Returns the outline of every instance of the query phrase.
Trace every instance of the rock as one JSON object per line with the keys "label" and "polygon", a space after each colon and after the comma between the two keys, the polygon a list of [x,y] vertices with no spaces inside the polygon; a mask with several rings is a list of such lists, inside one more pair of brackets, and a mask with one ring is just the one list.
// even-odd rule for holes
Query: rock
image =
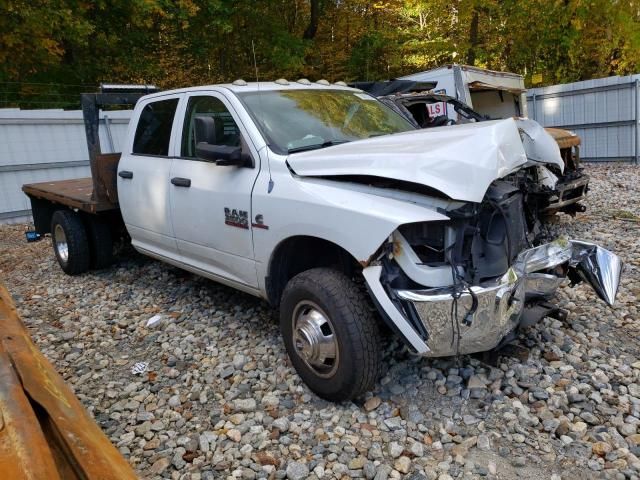
{"label": "rock", "polygon": [[391,430],[393,430],[400,429],[402,425],[402,421],[401,417],[397,416],[395,417],[389,418],[384,420],[384,424]]}
{"label": "rock", "polygon": [[226,434],[228,438],[237,443],[241,441],[242,435],[240,431],[236,429],[229,429]]}
{"label": "rock", "polygon": [[375,396],[370,398],[366,401],[364,405],[364,409],[368,412],[372,411],[376,409],[380,406],[381,402],[381,400],[379,397]]}
{"label": "rock", "polygon": [[374,480],[387,480],[392,471],[392,469],[389,465],[381,464],[377,469],[376,476],[375,474]]}
{"label": "rock", "polygon": [[374,463],[369,461],[367,461],[364,465],[363,469],[363,473],[366,479],[368,480],[372,480],[376,475],[376,467]]}
{"label": "rock", "polygon": [[261,403],[264,408],[275,408],[279,406],[280,400],[274,395],[266,395],[262,398]]}
{"label": "rock", "polygon": [[391,442],[389,445],[389,454],[392,458],[396,458],[400,457],[404,449],[404,447],[398,443],[396,442]]}
{"label": "rock", "polygon": [[608,443],[600,441],[601,442],[597,442],[592,445],[592,453],[601,457],[605,457],[610,451],[611,453],[612,448]]}
{"label": "rock", "polygon": [[637,448],[640,444],[640,434],[634,434],[626,437],[625,439],[630,449],[631,448]]}
{"label": "rock", "polygon": [[467,383],[467,388],[470,389],[484,389],[486,388],[486,384],[480,376],[476,375],[472,375],[469,379]]}
{"label": "rock", "polygon": [[236,399],[234,402],[234,409],[237,411],[244,412],[246,413],[255,411],[257,406],[256,400],[252,398],[246,399]]}
{"label": "rock", "polygon": [[263,466],[268,465],[273,466],[277,466],[279,465],[279,461],[273,456],[265,452],[257,452],[256,455],[256,460],[259,464]]}
{"label": "rock", "polygon": [[201,452],[207,453],[208,452],[210,448],[209,439],[206,435],[199,435],[198,438],[198,448],[199,446]]}
{"label": "rock", "polygon": [[363,468],[365,464],[366,460],[366,458],[362,456],[359,456],[349,461],[348,466],[349,470],[359,470]]}
{"label": "rock", "polygon": [[287,464],[286,473],[287,479],[292,480],[306,480],[309,474],[309,468],[307,464],[295,461],[292,461]]}
{"label": "rock", "polygon": [[637,431],[637,425],[635,424],[625,423],[619,426],[618,425],[618,430],[621,435],[625,437],[630,436],[636,433]]}
{"label": "rock", "polygon": [[171,463],[169,459],[165,457],[162,457],[154,462],[149,469],[149,473],[160,476],[166,469]]}
{"label": "rock", "polygon": [[394,464],[394,468],[401,473],[407,474],[409,472],[411,465],[411,459],[405,456],[401,456],[395,460]]}
{"label": "rock", "polygon": [[174,450],[174,454],[171,460],[171,464],[178,470],[182,469],[186,466],[186,462],[183,458],[186,452],[185,448],[179,447],[175,449]]}
{"label": "rock", "polygon": [[581,438],[585,434],[587,430],[587,426],[586,423],[582,422],[577,422],[572,425],[571,426],[571,431],[576,434],[577,434],[578,438]]}
{"label": "rock", "polygon": [[490,451],[491,449],[491,445],[490,441],[489,436],[485,434],[482,434],[478,436],[477,441],[477,448],[482,451]]}
{"label": "rock", "polygon": [[272,425],[275,429],[276,427],[280,432],[284,433],[288,431],[290,423],[288,419],[285,417],[280,417],[273,421]]}
{"label": "rock", "polygon": [[598,418],[593,414],[589,412],[581,412],[580,416],[585,422],[592,425],[596,425],[600,423]]}
{"label": "rock", "polygon": [[418,442],[413,442],[415,443],[412,443],[409,449],[410,453],[416,457],[421,458],[424,454],[424,447],[422,443]]}

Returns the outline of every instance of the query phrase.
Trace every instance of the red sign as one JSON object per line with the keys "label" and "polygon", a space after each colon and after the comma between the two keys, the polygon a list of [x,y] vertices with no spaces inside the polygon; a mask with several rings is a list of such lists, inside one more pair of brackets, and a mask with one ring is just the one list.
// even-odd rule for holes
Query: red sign
{"label": "red sign", "polygon": [[433,118],[438,116],[447,115],[447,111],[446,104],[445,102],[439,102],[437,103],[433,103],[427,104],[427,108],[430,118]]}

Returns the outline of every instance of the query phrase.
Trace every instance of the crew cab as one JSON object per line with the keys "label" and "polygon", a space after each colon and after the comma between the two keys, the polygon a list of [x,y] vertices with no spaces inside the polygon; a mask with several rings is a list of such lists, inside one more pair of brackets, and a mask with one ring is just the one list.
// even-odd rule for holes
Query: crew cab
{"label": "crew cab", "polygon": [[[321,397],[336,401],[354,398],[374,386],[381,360],[381,319],[416,353],[425,356],[448,356],[488,350],[509,339],[516,329],[559,311],[549,300],[565,278],[587,281],[606,303],[614,303],[622,265],[617,256],[595,244],[562,238],[549,243],[536,242],[522,208],[523,195],[513,176],[529,162],[515,120],[509,119],[423,130],[365,92],[336,83],[280,80],[274,82],[221,84],[152,93],[135,98],[124,91],[107,100],[99,95],[82,96],[93,178],[26,185],[22,189],[31,199],[36,231],[51,235],[54,252],[63,271],[74,275],[110,264],[114,239],[126,232],[133,246],[144,254],[262,298],[279,310],[281,331],[290,360],[306,384]],[[99,148],[96,103],[125,103],[126,99],[135,105],[121,155],[102,155]]]}

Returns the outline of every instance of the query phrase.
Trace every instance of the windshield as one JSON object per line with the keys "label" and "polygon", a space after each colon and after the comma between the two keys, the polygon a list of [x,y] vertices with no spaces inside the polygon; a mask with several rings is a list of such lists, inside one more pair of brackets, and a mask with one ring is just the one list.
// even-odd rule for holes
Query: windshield
{"label": "windshield", "polygon": [[370,137],[407,131],[416,129],[406,119],[367,94],[353,91],[341,90],[302,89],[238,93],[238,97],[242,100],[269,144],[271,149],[277,153],[284,154],[320,148]]}

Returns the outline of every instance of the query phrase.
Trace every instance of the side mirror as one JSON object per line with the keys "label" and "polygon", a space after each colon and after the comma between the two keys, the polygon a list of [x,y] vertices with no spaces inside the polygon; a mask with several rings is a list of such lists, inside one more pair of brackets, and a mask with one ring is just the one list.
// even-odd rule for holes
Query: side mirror
{"label": "side mirror", "polygon": [[240,146],[213,145],[205,142],[196,143],[196,157],[200,160],[211,162],[215,162],[218,166],[237,166],[241,167],[246,165],[247,161],[247,155],[243,154]]}

